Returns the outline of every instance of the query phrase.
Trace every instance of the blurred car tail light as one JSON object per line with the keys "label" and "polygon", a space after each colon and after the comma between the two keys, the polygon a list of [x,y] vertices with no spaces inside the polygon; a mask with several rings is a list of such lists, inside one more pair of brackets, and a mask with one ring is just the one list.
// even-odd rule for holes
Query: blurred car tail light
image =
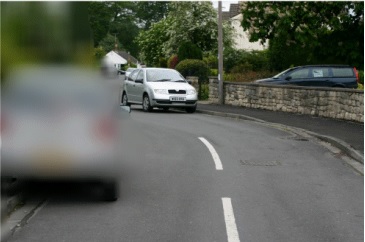
{"label": "blurred car tail light", "polygon": [[3,115],[1,117],[1,122],[0,120],[1,124],[0,122],[1,130],[0,134],[2,134],[4,131],[7,125],[6,119],[5,119]]}
{"label": "blurred car tail light", "polygon": [[354,67],[354,71],[356,76],[357,83],[361,82],[360,81],[359,78],[359,74],[356,68],[357,67]]}
{"label": "blurred car tail light", "polygon": [[108,117],[104,117],[106,118],[103,118],[98,122],[97,127],[96,134],[97,138],[101,139],[105,141],[112,141],[116,138],[117,132],[117,126],[116,121],[112,118]]}

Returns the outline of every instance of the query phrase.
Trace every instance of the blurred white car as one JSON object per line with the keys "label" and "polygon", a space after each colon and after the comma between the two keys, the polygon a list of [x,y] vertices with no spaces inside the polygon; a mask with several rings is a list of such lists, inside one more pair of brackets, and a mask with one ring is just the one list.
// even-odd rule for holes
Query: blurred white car
{"label": "blurred white car", "polygon": [[101,75],[88,71],[84,71],[69,67],[44,67],[40,68],[25,69],[18,71],[7,80],[7,85],[3,90],[2,121],[1,125],[2,145],[2,175],[30,179],[98,180],[104,182],[105,200],[116,200],[118,196],[119,155],[118,150],[120,142],[119,116],[120,108],[116,98],[110,95],[110,88],[105,83]]}

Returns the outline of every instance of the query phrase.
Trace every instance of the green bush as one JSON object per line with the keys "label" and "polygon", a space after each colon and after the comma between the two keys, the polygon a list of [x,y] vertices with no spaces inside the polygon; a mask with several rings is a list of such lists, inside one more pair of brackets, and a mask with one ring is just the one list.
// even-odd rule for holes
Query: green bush
{"label": "green bush", "polygon": [[244,73],[225,73],[224,76],[223,80],[229,82],[252,82],[256,80],[267,78],[274,76],[274,75],[278,73],[274,72],[271,72],[266,70],[262,71],[248,71]]}
{"label": "green bush", "polygon": [[[269,70],[269,56],[267,50],[261,51],[250,51],[230,49],[226,49],[224,52],[224,69],[226,73],[232,72],[239,73],[240,66],[242,65],[246,66],[241,71],[251,70],[256,71]],[[235,68],[235,70],[231,69]]]}
{"label": "green bush", "polygon": [[208,56],[203,58],[203,61],[207,64],[209,68],[213,69],[217,69],[218,67],[218,60],[217,56],[210,55]]}
{"label": "green bush", "polygon": [[233,73],[243,73],[248,71],[252,71],[253,67],[252,65],[247,62],[240,64],[233,67],[230,72]]}
{"label": "green bush", "polygon": [[200,100],[208,100],[209,98],[209,84],[201,84],[199,89],[200,95],[199,101]]}
{"label": "green bush", "polygon": [[210,71],[208,67],[205,63],[205,62],[201,60],[191,59],[187,59],[182,61],[176,66],[176,70],[180,72],[185,78],[188,76],[197,76],[199,81],[199,88],[198,97],[200,100],[203,96],[203,90],[202,86],[207,83],[208,79],[208,75],[210,74]]}
{"label": "green bush", "polygon": [[205,63],[204,61],[195,59],[187,59],[182,61],[176,66],[176,70],[180,72],[184,77],[189,76],[196,76],[199,78],[199,82],[203,82],[208,80],[208,77],[210,73],[210,71],[208,67]]}
{"label": "green bush", "polygon": [[133,68],[137,68],[137,65],[131,62],[128,62],[128,66],[127,69],[128,67]]}
{"label": "green bush", "polygon": [[176,66],[179,62],[178,56],[175,54],[173,55],[168,59],[167,63],[167,67],[173,69],[175,69]]}
{"label": "green bush", "polygon": [[364,88],[363,84],[359,83],[358,84],[358,85],[357,89],[360,90],[364,90]]}
{"label": "green bush", "polygon": [[252,51],[245,54],[247,55],[244,55],[241,61],[243,61],[240,63],[247,63],[251,65],[252,67],[250,68],[254,71],[266,70],[269,69],[269,64],[268,51],[266,50],[262,50],[264,51]]}
{"label": "green bush", "polygon": [[364,84],[364,71],[362,70],[358,70],[359,78],[359,82],[362,84]]}
{"label": "green bush", "polygon": [[94,48],[94,53],[93,53],[96,60],[100,61],[107,53],[105,51],[102,47],[96,47],[98,48]]}
{"label": "green bush", "polygon": [[179,47],[178,52],[178,57],[179,61],[182,61],[188,59],[197,59],[202,60],[203,55],[202,51],[199,47],[194,44],[190,42],[185,42]]}
{"label": "green bush", "polygon": [[218,76],[218,69],[210,69],[210,75],[213,76]]}
{"label": "green bush", "polygon": [[168,60],[166,58],[162,57],[160,57],[159,60],[159,67],[164,68],[168,67],[167,66],[167,64]]}

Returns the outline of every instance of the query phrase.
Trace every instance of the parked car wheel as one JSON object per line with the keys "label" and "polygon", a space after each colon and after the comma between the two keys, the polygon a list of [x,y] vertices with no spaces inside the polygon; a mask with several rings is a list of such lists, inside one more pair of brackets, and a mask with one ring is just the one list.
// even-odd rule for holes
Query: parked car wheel
{"label": "parked car wheel", "polygon": [[126,106],[130,106],[131,105],[128,101],[128,100],[127,96],[125,92],[123,92],[122,98],[121,103],[122,101],[122,105]]}
{"label": "parked car wheel", "polygon": [[186,112],[189,113],[194,113],[196,111],[196,107],[188,107],[190,108],[186,108]]}
{"label": "parked car wheel", "polygon": [[143,110],[146,112],[151,112],[153,108],[152,107],[150,103],[150,100],[148,95],[146,93],[143,97],[143,104],[142,102]]}

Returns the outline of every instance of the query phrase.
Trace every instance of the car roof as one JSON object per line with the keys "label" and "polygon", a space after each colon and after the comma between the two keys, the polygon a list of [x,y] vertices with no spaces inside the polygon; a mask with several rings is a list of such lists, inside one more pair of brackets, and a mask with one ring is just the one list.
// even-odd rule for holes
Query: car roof
{"label": "car roof", "polygon": [[151,70],[172,70],[177,71],[175,69],[167,68],[158,68],[148,67],[146,68],[142,68],[140,69]]}
{"label": "car roof", "polygon": [[348,65],[332,64],[323,64],[321,65],[306,65],[294,67],[295,68],[311,67],[352,67]]}

